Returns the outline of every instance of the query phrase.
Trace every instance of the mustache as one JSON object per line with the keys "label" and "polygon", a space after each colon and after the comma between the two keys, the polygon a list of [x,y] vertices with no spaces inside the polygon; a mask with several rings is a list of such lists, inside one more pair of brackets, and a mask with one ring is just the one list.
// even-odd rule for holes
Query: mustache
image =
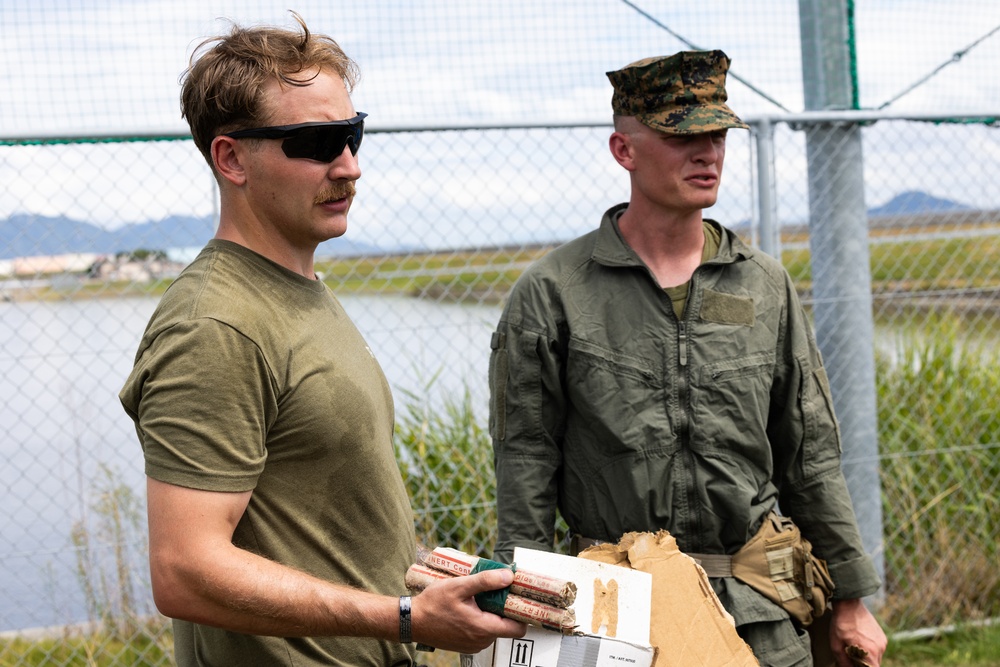
{"label": "mustache", "polygon": [[337,182],[332,184],[320,192],[316,197],[314,201],[315,204],[320,204],[331,201],[352,197],[356,194],[356,190],[355,181],[347,181],[345,182]]}

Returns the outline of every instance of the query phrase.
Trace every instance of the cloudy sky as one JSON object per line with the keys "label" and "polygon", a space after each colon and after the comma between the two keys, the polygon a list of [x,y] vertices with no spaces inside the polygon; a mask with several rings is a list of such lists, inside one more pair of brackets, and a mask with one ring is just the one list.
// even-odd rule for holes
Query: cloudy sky
{"label": "cloudy sky", "polygon": [[[485,0],[306,0],[295,6],[313,29],[334,36],[363,69],[354,104],[370,114],[369,129],[587,122],[607,122],[611,90],[604,73],[637,59],[689,48],[722,48],[733,59],[729,103],[745,117],[803,110],[798,5],[795,0],[701,0],[694,4],[664,0],[567,0],[494,2]],[[0,4],[0,65],[5,92],[0,105],[0,139],[41,138],[88,134],[142,135],[187,132],[178,107],[178,80],[194,47],[203,39],[225,31],[229,21],[291,25],[287,2],[196,0],[7,0]],[[930,78],[887,107],[895,113],[1000,113],[1000,80],[992,71],[1000,51],[1000,4],[993,0],[870,0],[855,2],[857,70],[862,108],[878,108],[924,78]],[[209,174],[189,142],[109,147],[0,147],[0,218],[19,212],[71,216],[111,227],[175,214],[210,215],[215,207]],[[521,204],[530,204],[544,161],[518,159],[533,143],[518,136],[487,138],[485,167],[441,153],[442,144],[396,134],[380,143],[373,132],[367,178],[369,188],[393,188],[386,174],[404,168],[426,170],[418,179],[437,188],[443,211],[451,204],[462,210],[516,194]],[[591,197],[597,205],[621,195],[625,184],[607,159],[603,134],[583,133],[567,144],[549,136],[546,157],[565,152],[566,198]],[[777,148],[779,169],[802,170],[801,152],[792,138],[787,148]],[[460,133],[448,149],[482,156],[484,149],[472,133]],[[751,161],[748,140],[731,141],[729,164]],[[729,182],[739,194],[750,189],[750,173],[742,166]],[[367,199],[374,214],[395,192]],[[749,195],[740,194],[728,217],[741,215]],[[608,177],[610,193],[594,193],[593,182]],[[579,178],[573,176],[581,162],[596,165]],[[969,132],[968,141],[982,147],[981,133]],[[518,154],[497,163],[506,145]],[[385,215],[398,215],[401,203],[386,208]]]}

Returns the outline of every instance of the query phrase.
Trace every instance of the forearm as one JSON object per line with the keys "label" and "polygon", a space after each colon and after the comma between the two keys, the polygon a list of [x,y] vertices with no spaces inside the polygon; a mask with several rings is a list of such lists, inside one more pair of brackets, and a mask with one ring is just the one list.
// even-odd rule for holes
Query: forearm
{"label": "forearm", "polygon": [[151,554],[152,578],[155,602],[162,613],[170,617],[248,634],[276,636],[362,636],[393,640],[398,639],[398,601],[396,597],[383,596],[330,583],[230,545],[225,545],[193,559]]}
{"label": "forearm", "polygon": [[[400,612],[399,599],[332,584],[231,546],[200,557],[188,566],[152,557],[155,600],[161,611],[168,616],[248,634],[278,636],[354,636],[396,641],[400,640]],[[454,652],[475,653],[492,643],[496,637],[521,637],[526,630],[523,624],[480,610],[473,597],[479,593],[509,586],[514,576],[508,569],[487,571],[434,584],[412,599],[412,640]]]}

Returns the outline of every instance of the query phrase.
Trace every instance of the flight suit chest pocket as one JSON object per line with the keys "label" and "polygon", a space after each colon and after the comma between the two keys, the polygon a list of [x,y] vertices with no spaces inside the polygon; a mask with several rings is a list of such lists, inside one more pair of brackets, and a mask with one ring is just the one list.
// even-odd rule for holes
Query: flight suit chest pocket
{"label": "flight suit chest pocket", "polygon": [[666,411],[665,392],[662,373],[655,373],[651,365],[656,359],[643,359],[634,354],[625,354],[574,338],[569,344],[566,384],[570,405],[586,406],[586,414],[577,419],[577,426],[587,432],[586,440],[601,443],[600,456],[607,457],[635,453],[653,447],[658,447],[668,440],[669,425]]}
{"label": "flight suit chest pocket", "polygon": [[[619,385],[623,382],[636,382],[648,386],[660,385],[661,376],[652,369],[652,362],[660,356],[652,354],[644,356],[612,350],[606,347],[578,339],[571,339],[569,343],[569,375],[578,375],[580,381],[597,376],[606,376],[609,385]],[[611,380],[611,378],[621,378],[621,380]]]}

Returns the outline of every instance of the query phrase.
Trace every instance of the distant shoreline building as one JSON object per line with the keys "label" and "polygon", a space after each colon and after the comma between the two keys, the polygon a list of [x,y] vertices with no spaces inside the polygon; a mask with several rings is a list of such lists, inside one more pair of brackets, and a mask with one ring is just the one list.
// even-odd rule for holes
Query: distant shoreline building
{"label": "distant shoreline building", "polygon": [[174,258],[169,251],[137,255],[126,253],[112,255],[93,253],[70,253],[57,255],[22,257],[0,260],[0,277],[19,279],[41,279],[69,275],[77,275],[83,279],[95,279],[105,281],[126,281],[141,282],[176,277],[192,258],[186,249]]}

